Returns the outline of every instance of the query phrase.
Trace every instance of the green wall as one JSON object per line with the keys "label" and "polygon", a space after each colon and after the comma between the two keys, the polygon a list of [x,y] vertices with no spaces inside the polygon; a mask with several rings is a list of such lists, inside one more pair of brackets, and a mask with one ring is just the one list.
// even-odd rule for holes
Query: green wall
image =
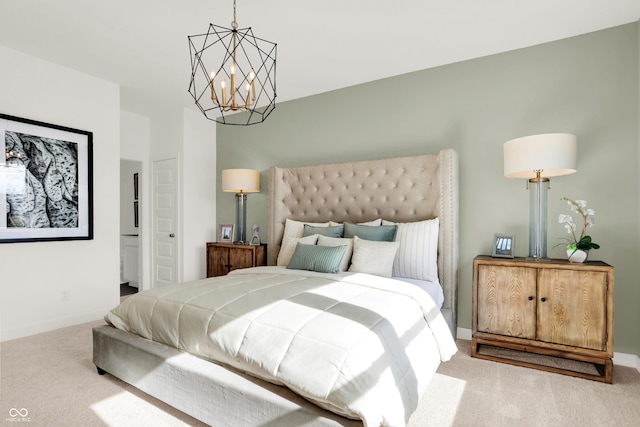
{"label": "green wall", "polygon": [[[526,256],[528,252],[528,194],[524,180],[503,178],[502,144],[513,138],[537,133],[568,132],[578,136],[578,170],[576,174],[553,179],[549,193],[548,252],[551,257],[566,258],[563,248],[553,246],[563,241],[564,229],[555,221],[559,213],[569,213],[561,197],[587,200],[590,208],[596,209],[596,225],[590,233],[601,249],[593,252],[589,258],[603,260],[615,266],[615,351],[640,355],[640,287],[639,208],[638,175],[639,119],[638,24],[634,23],[542,45],[412,73],[278,104],[276,109],[264,123],[247,127],[217,125],[217,177],[225,168],[254,168],[262,171],[262,193],[248,195],[248,224],[258,223],[266,242],[267,218],[267,169],[272,166],[285,167],[432,153],[447,147],[457,149],[460,159],[460,220],[459,327],[471,328],[471,262],[476,254],[488,254],[495,232],[516,234],[516,256]],[[234,199],[232,194],[222,193],[218,183],[217,200],[217,222],[234,222]]]}

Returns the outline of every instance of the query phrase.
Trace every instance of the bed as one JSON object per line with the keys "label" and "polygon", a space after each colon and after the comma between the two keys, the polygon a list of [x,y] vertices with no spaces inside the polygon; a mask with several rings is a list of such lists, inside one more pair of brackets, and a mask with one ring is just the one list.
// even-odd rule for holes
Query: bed
{"label": "bed", "polygon": [[[100,373],[108,372],[145,392],[210,425],[248,426],[319,425],[404,425],[441,360],[447,360],[455,351],[458,245],[458,164],[456,151],[448,149],[435,154],[399,158],[269,170],[269,201],[268,266],[235,271],[226,276],[140,292],[137,304],[129,298],[106,316],[109,324],[93,329],[94,362]],[[418,224],[437,234],[437,239],[429,239],[434,265],[417,275],[430,277],[442,293],[438,302],[405,278],[414,267],[398,265],[396,260],[384,261],[383,251],[405,246],[398,234],[405,236]],[[352,235],[351,262],[344,272],[347,247],[333,231],[339,228],[344,236]],[[372,232],[393,233],[393,238],[380,242],[365,238]],[[204,327],[183,320],[191,312],[206,320]],[[205,344],[193,337],[200,328],[209,339]],[[214,306],[214,312],[202,312],[206,300]],[[376,262],[368,262],[370,251],[376,254]],[[388,412],[376,409],[390,402]],[[138,323],[141,318],[151,318],[150,324]],[[369,353],[377,355],[370,360],[360,358]],[[174,323],[174,330],[159,329]]]}

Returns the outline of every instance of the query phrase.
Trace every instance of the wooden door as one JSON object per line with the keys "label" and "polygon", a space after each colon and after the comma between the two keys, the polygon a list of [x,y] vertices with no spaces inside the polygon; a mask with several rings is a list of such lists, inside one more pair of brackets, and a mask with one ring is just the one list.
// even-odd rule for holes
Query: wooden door
{"label": "wooden door", "polygon": [[478,269],[477,292],[477,327],[478,331],[515,337],[531,339],[535,339],[536,313],[536,269],[524,267],[511,267],[495,265],[479,265]]}
{"label": "wooden door", "polygon": [[540,269],[538,279],[539,292],[538,297],[538,318],[537,322],[538,340],[553,343],[569,345],[598,350],[605,350],[607,342],[607,318],[606,314],[607,306],[607,276],[606,272],[556,269]]}

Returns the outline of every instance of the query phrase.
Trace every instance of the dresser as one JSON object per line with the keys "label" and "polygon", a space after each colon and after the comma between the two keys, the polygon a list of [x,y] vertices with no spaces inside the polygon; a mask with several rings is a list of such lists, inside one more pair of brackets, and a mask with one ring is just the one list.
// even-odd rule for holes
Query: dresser
{"label": "dresser", "polygon": [[266,265],[266,244],[254,245],[226,243],[208,242],[206,246],[207,277],[212,277],[226,275],[231,271],[237,269]]}
{"label": "dresser", "polygon": [[[528,261],[524,258],[498,259],[487,256],[477,256],[473,262],[472,305],[472,357],[480,358],[611,383],[613,375],[613,314],[614,268],[603,262],[571,263],[565,260],[552,260],[548,262]],[[582,369],[579,365],[587,365],[588,369]],[[532,354],[544,357],[526,357]]]}

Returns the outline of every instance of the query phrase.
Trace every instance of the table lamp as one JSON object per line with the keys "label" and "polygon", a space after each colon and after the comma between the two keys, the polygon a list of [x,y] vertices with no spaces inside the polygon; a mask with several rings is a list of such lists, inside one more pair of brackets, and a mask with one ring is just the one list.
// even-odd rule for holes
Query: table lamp
{"label": "table lamp", "polygon": [[575,135],[563,133],[552,133],[527,136],[514,139],[503,144],[504,164],[504,176],[508,178],[523,178],[528,179],[527,186],[530,192],[529,255],[526,260],[535,261],[550,261],[547,257],[547,191],[549,187],[549,177],[565,175],[576,172],[577,150],[577,139]]}
{"label": "table lamp", "polygon": [[247,244],[246,235],[246,193],[260,192],[260,174],[258,170],[244,169],[227,169],[222,171],[222,192],[234,192],[236,201],[236,237],[234,243],[243,244]]}

